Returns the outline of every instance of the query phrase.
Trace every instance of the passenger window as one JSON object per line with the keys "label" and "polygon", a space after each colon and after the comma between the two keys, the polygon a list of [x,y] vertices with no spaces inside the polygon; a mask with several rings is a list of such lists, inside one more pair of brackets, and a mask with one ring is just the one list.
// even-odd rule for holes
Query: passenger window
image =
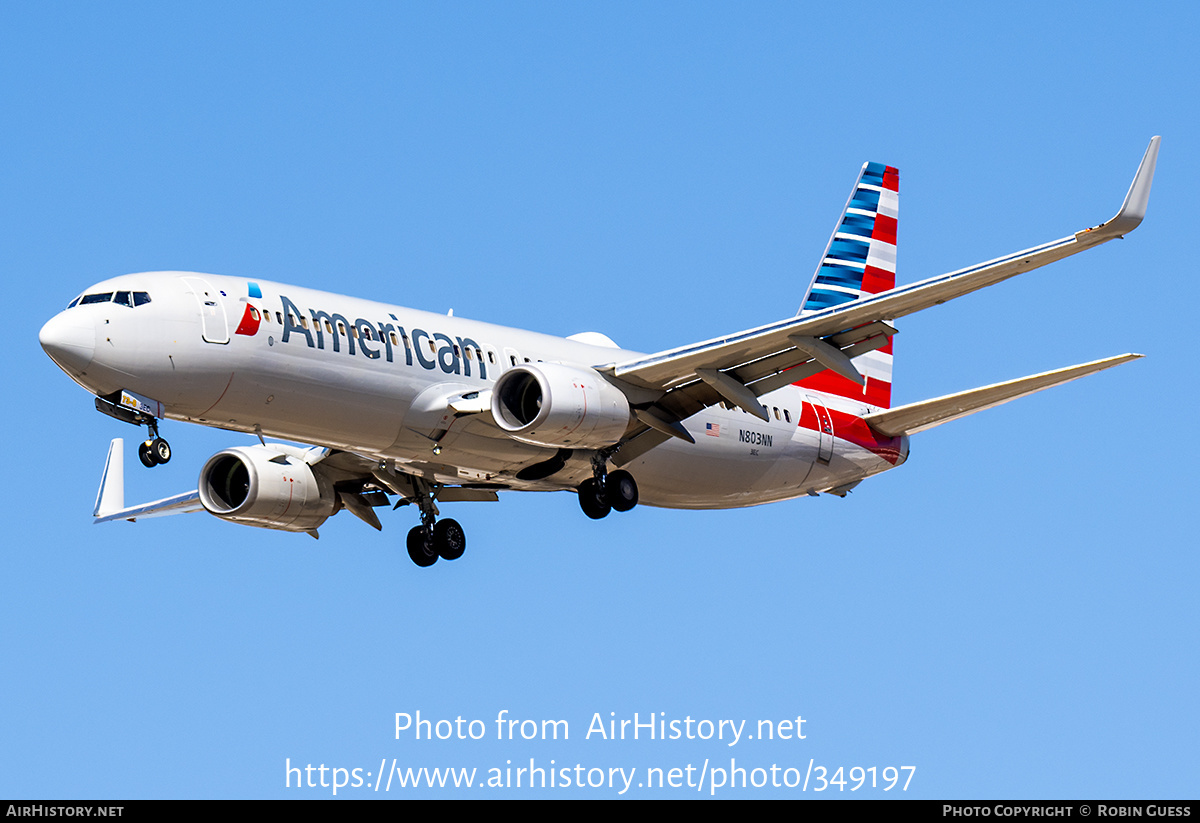
{"label": "passenger window", "polygon": [[389,332],[390,339],[393,346],[398,346],[398,341],[397,336],[395,332]]}
{"label": "passenger window", "polygon": [[333,334],[333,329],[332,325],[329,320],[325,320],[326,333]]}
{"label": "passenger window", "polygon": [[785,422],[791,423],[790,422],[790,414],[789,410],[785,409],[784,410],[784,414]]}
{"label": "passenger window", "polygon": [[778,407],[773,407],[774,415],[776,420],[780,420],[781,418],[780,411]]}

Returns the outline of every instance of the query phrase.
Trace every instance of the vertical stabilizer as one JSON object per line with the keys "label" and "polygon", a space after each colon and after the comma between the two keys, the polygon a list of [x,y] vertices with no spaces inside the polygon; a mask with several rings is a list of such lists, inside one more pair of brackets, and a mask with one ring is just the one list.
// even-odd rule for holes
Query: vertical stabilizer
{"label": "vertical stabilizer", "polygon": [[[896,250],[898,219],[898,169],[878,163],[866,163],[862,170],[822,257],[799,312],[801,316],[893,289],[896,281]],[[866,379],[863,386],[829,369],[796,383],[804,388],[854,399],[881,408],[889,408],[892,378],[892,343],[890,339],[885,347],[856,358],[853,364]]]}

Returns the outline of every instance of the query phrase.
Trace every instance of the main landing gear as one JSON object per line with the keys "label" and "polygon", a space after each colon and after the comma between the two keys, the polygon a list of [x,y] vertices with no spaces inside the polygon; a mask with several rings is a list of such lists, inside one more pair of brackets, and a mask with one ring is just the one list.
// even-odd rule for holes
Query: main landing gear
{"label": "main landing gear", "polygon": [[410,558],[417,566],[426,567],[433,565],[439,557],[446,560],[455,560],[463,555],[466,543],[464,531],[458,522],[452,519],[443,519],[435,523],[432,529],[424,525],[415,527],[409,531],[407,538],[407,548]]}
{"label": "main landing gear", "polygon": [[607,456],[598,453],[592,460],[594,477],[580,484],[578,491],[580,505],[586,516],[592,519],[602,519],[612,510],[623,512],[629,511],[637,505],[639,497],[636,482],[630,473],[624,470],[610,472],[606,470]]}
{"label": "main landing gear", "polygon": [[169,462],[171,455],[171,449],[169,443],[158,434],[157,425],[154,418],[149,418],[147,422],[150,436],[147,440],[140,444],[138,450],[139,458],[143,465],[149,468]]}
{"label": "main landing gear", "polygon": [[408,532],[406,543],[409,557],[418,567],[427,567],[433,565],[440,558],[447,560],[456,560],[464,554],[466,543],[465,532],[457,521],[450,519],[435,520],[438,512],[433,495],[427,484],[416,480],[413,485],[417,487],[416,501],[421,511],[422,525],[415,527]]}

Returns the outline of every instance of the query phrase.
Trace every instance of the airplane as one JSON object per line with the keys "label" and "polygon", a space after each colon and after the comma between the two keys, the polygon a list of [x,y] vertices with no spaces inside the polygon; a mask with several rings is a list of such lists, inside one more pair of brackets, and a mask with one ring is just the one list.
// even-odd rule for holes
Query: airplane
{"label": "airplane", "polygon": [[596,519],[646,505],[683,509],[734,508],[824,493],[843,497],[866,478],[904,464],[911,436],[949,421],[1142,357],[1125,354],[893,408],[891,381],[895,320],[1126,235],[1144,219],[1161,139],[1151,139],[1118,214],[1107,222],[1013,254],[904,286],[895,286],[898,170],[879,163],[864,164],[795,316],[713,339],[650,354],[623,349],[598,331],[563,338],[267,281],[189,272],[148,272],[114,277],[89,287],[40,329],[40,344],[58,366],[93,395],[98,411],[149,431],[137,454],[147,468],[170,461],[172,449],[158,431],[161,420],[184,421],[258,436],[258,444],[224,449],[204,462],[196,489],[144,505],[124,506],[123,438],[110,444],[94,512],[95,523],[204,511],[234,523],[319,536],[318,527],[343,508],[378,530],[377,507],[415,505],[421,522],[407,533],[407,553],[418,567],[460,558],[466,534],[455,520],[440,517],[439,502],[497,500],[500,491],[573,491],[586,517]]}

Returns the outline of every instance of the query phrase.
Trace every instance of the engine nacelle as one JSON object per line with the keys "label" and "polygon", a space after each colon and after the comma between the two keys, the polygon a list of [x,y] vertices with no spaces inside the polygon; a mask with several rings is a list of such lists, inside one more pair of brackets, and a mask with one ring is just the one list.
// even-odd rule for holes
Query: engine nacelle
{"label": "engine nacelle", "polygon": [[291,531],[305,531],[317,528],[337,510],[337,496],[330,482],[298,456],[275,448],[256,445],[226,449],[212,456],[201,470],[198,489],[201,502],[207,511],[220,518],[248,525]]}
{"label": "engine nacelle", "polygon": [[618,442],[628,427],[631,415],[629,403],[623,392],[611,384],[593,369],[552,363],[526,363],[509,369],[496,382],[493,388],[491,408],[496,423],[516,440],[540,446],[586,448],[602,448]]}

